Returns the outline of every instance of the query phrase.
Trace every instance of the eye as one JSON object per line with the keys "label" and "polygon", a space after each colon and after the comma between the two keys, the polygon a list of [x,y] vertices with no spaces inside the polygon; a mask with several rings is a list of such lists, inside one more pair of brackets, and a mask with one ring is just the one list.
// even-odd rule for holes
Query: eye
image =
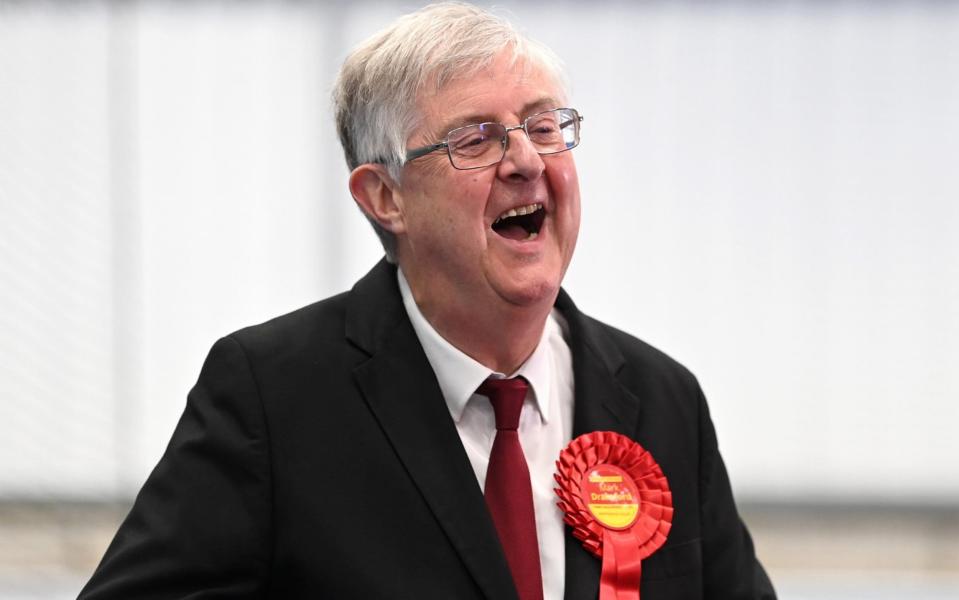
{"label": "eye", "polygon": [[547,143],[555,140],[560,137],[560,130],[555,118],[551,115],[547,115],[527,123],[527,131],[531,140],[536,143]]}
{"label": "eye", "polygon": [[464,148],[474,147],[488,142],[488,136],[476,133],[478,134],[471,135],[463,139],[456,142],[457,148]]}
{"label": "eye", "polygon": [[503,136],[502,126],[494,123],[486,123],[462,128],[450,136],[449,143],[451,152],[461,157],[476,157],[497,148]]}
{"label": "eye", "polygon": [[451,143],[451,151],[461,156],[477,156],[485,152],[492,144],[492,139],[489,135],[479,132],[475,132],[462,137]]}

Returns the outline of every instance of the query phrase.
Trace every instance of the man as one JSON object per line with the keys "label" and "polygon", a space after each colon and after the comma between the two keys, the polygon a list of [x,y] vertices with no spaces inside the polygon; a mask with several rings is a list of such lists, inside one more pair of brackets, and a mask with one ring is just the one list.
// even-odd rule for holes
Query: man
{"label": "man", "polygon": [[580,114],[569,106],[559,62],[549,50],[524,38],[504,21],[466,4],[434,5],[402,18],[354,51],[342,68],[334,93],[339,132],[351,170],[349,189],[383,241],[388,257],[346,293],[221,339],[212,349],[166,453],[145,486],[81,598],[291,598],[596,599],[602,563],[566,530],[553,490],[554,460],[574,436],[595,431],[617,431],[644,446],[660,465],[672,491],[672,525],[664,545],[642,561],[642,598],[768,598],[774,595],[736,511],[703,396],[694,378],[684,368],[644,343],[581,314],[560,287],[575,246],[580,220],[579,188],[572,150],[579,142]]}

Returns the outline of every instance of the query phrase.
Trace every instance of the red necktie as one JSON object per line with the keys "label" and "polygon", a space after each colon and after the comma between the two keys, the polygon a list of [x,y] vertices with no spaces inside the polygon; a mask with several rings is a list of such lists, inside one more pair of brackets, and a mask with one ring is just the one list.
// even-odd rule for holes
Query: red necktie
{"label": "red necktie", "polygon": [[521,378],[509,379],[488,379],[478,388],[478,393],[489,398],[494,410],[497,431],[490,455],[485,484],[485,498],[521,600],[543,600],[543,589],[532,493],[528,468],[518,435],[519,420],[528,387],[527,381]]}

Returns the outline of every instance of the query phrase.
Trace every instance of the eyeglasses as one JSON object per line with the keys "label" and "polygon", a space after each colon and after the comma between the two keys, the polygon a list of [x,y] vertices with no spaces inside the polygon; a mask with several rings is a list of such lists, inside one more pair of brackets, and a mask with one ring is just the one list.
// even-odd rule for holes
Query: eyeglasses
{"label": "eyeglasses", "polygon": [[509,146],[509,132],[519,129],[523,130],[538,153],[542,155],[556,154],[570,150],[580,143],[580,124],[584,118],[573,108],[558,108],[529,116],[520,125],[510,126],[491,122],[465,126],[450,131],[444,141],[407,151],[406,160],[411,161],[438,150],[446,148],[452,167],[461,170],[478,169],[498,163],[503,159]]}

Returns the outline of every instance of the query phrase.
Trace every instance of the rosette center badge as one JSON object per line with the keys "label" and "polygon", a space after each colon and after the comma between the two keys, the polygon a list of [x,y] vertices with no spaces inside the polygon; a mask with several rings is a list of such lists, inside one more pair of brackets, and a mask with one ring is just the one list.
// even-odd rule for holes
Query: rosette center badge
{"label": "rosette center badge", "polygon": [[593,468],[587,474],[587,479],[582,488],[583,499],[589,511],[596,520],[605,527],[620,530],[631,527],[639,514],[640,498],[635,482],[621,469],[612,465],[604,464]]}

